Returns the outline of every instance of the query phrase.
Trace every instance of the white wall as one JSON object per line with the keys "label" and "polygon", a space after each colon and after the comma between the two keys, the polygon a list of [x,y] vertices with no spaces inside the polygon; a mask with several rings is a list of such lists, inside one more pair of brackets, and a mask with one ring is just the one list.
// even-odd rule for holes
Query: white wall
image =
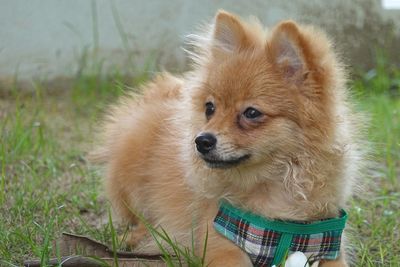
{"label": "white wall", "polygon": [[[73,75],[78,69],[85,50],[93,52],[95,47],[98,47],[96,63],[103,60],[107,66],[115,66],[121,69],[133,62],[138,70],[147,62],[157,58],[158,62],[170,69],[179,69],[185,66],[184,54],[180,48],[184,36],[194,30],[199,24],[212,18],[218,8],[223,8],[240,14],[244,16],[257,15],[264,24],[271,25],[282,19],[292,18],[321,25],[327,28],[334,35],[340,35],[344,24],[353,24],[362,29],[369,16],[364,14],[366,2],[374,2],[373,8],[375,13],[381,16],[379,1],[367,0],[346,1],[342,0],[331,1],[315,0],[280,1],[276,0],[231,1],[225,0],[216,1],[178,0],[98,0],[94,1],[84,0],[0,0],[0,77],[13,76],[16,72],[20,78],[28,78],[37,76],[49,78],[61,75]],[[399,12],[389,14],[391,19],[397,27],[400,23]],[[121,22],[125,35],[120,33],[117,24],[118,18]],[[388,16],[383,15],[377,23],[386,23]],[[350,8],[356,11],[348,15]],[[342,13],[349,17],[340,18]],[[123,42],[124,35],[129,42]],[[357,5],[364,5],[364,10]],[[97,23],[92,23],[97,18]],[[130,60],[128,55],[133,55]]]}

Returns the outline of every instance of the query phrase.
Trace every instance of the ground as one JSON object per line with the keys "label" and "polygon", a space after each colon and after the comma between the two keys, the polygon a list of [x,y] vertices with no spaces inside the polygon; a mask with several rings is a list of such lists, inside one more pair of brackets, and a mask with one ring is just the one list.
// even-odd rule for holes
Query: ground
{"label": "ground", "polygon": [[[78,77],[69,90],[62,90],[55,87],[47,89],[39,82],[32,83],[35,90],[30,92],[22,91],[17,88],[0,88],[0,257],[0,266],[19,266],[27,259],[38,258],[45,265],[48,259],[57,254],[57,247],[53,244],[63,231],[85,235],[110,245],[115,235],[109,222],[109,205],[103,195],[101,184],[101,167],[88,163],[87,154],[95,143],[95,128],[107,105],[125,90],[122,84],[137,85],[141,81],[124,79],[120,77],[100,78],[96,76]],[[398,86],[391,90],[375,90],[376,83],[381,86],[387,80],[379,81],[379,77],[372,80],[361,79],[353,83],[354,97],[358,110],[365,112],[370,120],[367,134],[370,153],[368,161],[369,170],[365,174],[361,182],[364,186],[349,204],[349,214],[355,258],[354,266],[400,266],[400,91]]]}

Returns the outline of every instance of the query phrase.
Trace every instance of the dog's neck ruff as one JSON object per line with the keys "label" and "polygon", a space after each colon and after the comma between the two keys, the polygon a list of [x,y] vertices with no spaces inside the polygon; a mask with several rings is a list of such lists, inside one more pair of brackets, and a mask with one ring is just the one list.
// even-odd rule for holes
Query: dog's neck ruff
{"label": "dog's neck ruff", "polygon": [[333,260],[339,257],[342,233],[347,219],[347,213],[342,209],[339,217],[332,218],[313,222],[291,222],[276,220],[271,220],[233,206],[226,201],[222,199],[218,213],[214,220],[214,226],[217,231],[248,253],[255,267],[256,266],[266,266],[279,265],[286,255],[299,251],[303,252],[308,258],[310,263],[322,259],[329,260]]}

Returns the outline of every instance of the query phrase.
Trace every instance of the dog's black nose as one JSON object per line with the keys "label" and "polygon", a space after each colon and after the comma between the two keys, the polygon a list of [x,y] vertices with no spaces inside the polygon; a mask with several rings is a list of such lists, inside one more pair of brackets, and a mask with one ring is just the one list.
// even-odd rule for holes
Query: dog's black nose
{"label": "dog's black nose", "polygon": [[197,136],[195,140],[196,146],[197,149],[200,153],[205,154],[209,152],[213,149],[215,148],[217,141],[216,137],[213,134],[209,133],[203,133],[198,136]]}

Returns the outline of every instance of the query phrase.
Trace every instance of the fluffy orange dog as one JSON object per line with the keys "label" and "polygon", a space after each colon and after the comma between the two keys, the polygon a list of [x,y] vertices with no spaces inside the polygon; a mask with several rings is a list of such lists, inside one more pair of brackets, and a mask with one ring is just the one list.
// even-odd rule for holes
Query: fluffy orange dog
{"label": "fluffy orange dog", "polygon": [[[348,104],[344,72],[325,35],[313,27],[299,25],[291,21],[282,22],[266,33],[257,22],[244,22],[230,13],[219,11],[207,33],[192,36],[195,47],[192,57],[195,62],[193,71],[179,78],[164,73],[143,87],[143,95],[127,95],[113,108],[104,125],[104,144],[100,155],[107,164],[106,190],[113,207],[123,220],[139,225],[130,235],[128,242],[139,249],[150,251],[155,248],[143,227],[131,211],[137,211],[153,224],[162,227],[181,244],[190,246],[193,228],[200,253],[205,236],[209,231],[206,262],[212,266],[252,266],[252,262],[246,252],[215,231],[212,223],[218,211],[218,203],[222,198],[235,206],[269,219],[310,222],[337,216],[351,193],[354,179],[357,175],[359,154],[355,133],[356,120]],[[342,241],[342,251],[336,261],[321,260],[319,266],[347,266]]]}

